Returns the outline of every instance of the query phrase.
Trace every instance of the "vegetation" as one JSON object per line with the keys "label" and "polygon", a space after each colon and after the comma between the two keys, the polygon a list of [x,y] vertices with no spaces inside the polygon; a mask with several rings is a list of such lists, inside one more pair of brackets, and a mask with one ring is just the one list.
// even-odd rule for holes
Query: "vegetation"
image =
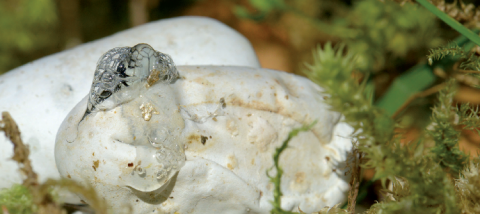
{"label": "vegetation", "polygon": [[29,62],[25,60],[33,60],[29,56],[33,53],[42,53],[42,49],[47,49],[56,42],[50,39],[55,33],[55,29],[58,19],[56,12],[54,0],[6,0],[0,2],[0,29],[2,29],[0,35],[0,73],[20,64]]}
{"label": "vegetation", "polygon": [[[478,169],[478,158],[469,161],[469,156],[459,149],[458,144],[462,129],[478,130],[480,123],[478,116],[478,107],[471,107],[467,104],[455,105],[454,98],[457,82],[454,78],[450,77],[442,83],[437,97],[438,101],[432,109],[432,116],[426,131],[416,141],[405,144],[400,143],[403,133],[396,131],[402,126],[383,109],[373,104],[372,100],[373,95],[368,83],[368,75],[361,63],[355,56],[355,47],[346,52],[343,45],[338,45],[335,49],[329,42],[322,48],[317,48],[313,54],[314,61],[305,72],[309,78],[324,88],[326,94],[330,95],[327,101],[330,105],[332,110],[342,113],[345,117],[344,121],[351,125],[355,130],[351,140],[362,156],[362,167],[375,169],[376,173],[374,179],[381,179],[386,196],[385,200],[373,205],[364,213],[477,213],[480,207],[475,203],[478,199]],[[454,43],[444,47],[433,49],[428,57],[430,64],[448,55],[459,56],[465,60],[460,64],[459,68],[477,74],[479,59],[472,53],[461,48]],[[448,16],[450,22],[454,22],[455,29],[476,43],[480,38]],[[425,1],[418,1],[429,9],[436,8]],[[289,213],[282,210],[274,209],[271,213]],[[392,184],[392,190],[388,190],[386,184],[388,180]],[[434,11],[437,16],[446,16],[442,12]],[[347,210],[336,210],[338,214]],[[348,200],[356,200],[351,196]],[[355,209],[349,209],[353,214]]]}
{"label": "vegetation", "polygon": [[90,202],[90,206],[99,214],[107,214],[107,206],[104,200],[100,199],[92,187],[84,187],[69,179],[55,180],[50,179],[41,185],[38,181],[36,172],[34,171],[29,157],[30,153],[29,147],[24,144],[20,136],[20,132],[16,123],[8,112],[2,112],[2,120],[0,120],[0,131],[4,132],[6,136],[14,145],[14,154],[12,159],[18,163],[20,167],[20,171],[26,176],[21,185],[15,185],[9,189],[0,191],[0,205],[1,207],[0,214],[14,213],[25,214],[35,213],[42,214],[65,214],[66,212],[58,201],[58,198],[54,197],[54,193],[53,188],[63,188],[82,195]]}
{"label": "vegetation", "polygon": [[[355,148],[351,156],[351,191],[348,198],[348,206],[340,204],[322,209],[318,213],[355,213],[356,204],[365,199],[365,191],[378,180],[382,189],[382,199],[368,207],[365,213],[480,213],[480,158],[466,153],[459,145],[466,130],[479,134],[479,110],[476,105],[458,101],[457,96],[463,88],[480,88],[480,60],[478,56],[480,41],[478,34],[480,8],[473,4],[466,4],[459,0],[449,4],[442,0],[395,1],[391,0],[333,1],[319,1],[249,0],[247,4],[235,0],[232,10],[238,17],[253,20],[258,23],[276,25],[290,19],[302,20],[314,27],[310,34],[323,34],[323,38],[312,37],[312,43],[322,43],[310,54],[312,62],[307,65],[304,74],[325,89],[331,109],[344,115],[344,120],[355,129],[352,139]],[[0,29],[10,29],[0,40],[0,72],[23,63],[22,53],[33,52],[51,44],[47,38],[57,29],[60,21],[53,0],[34,1],[28,0],[14,1],[0,2]],[[61,181],[50,181],[45,184],[38,184],[34,173],[27,170],[30,174],[24,184],[0,191],[0,208],[11,213],[41,213],[47,205],[61,213],[61,206],[56,202],[50,187],[55,186],[69,188],[87,195],[90,203],[99,213],[106,212],[106,205],[96,197],[93,190]],[[288,149],[289,140],[301,131],[308,130],[309,125],[292,131],[273,157],[277,173],[269,178],[275,187],[272,213],[291,213],[281,209],[281,196],[280,181],[283,175],[278,160],[283,150]],[[83,25],[87,33],[95,31],[93,25],[103,29],[97,37],[89,34],[85,40],[91,40],[123,28],[128,20],[121,18],[118,24],[109,29],[97,23],[107,23],[104,19]],[[372,169],[376,172],[370,182],[360,183],[361,170]],[[113,7],[104,1],[99,1],[97,11]],[[127,9],[123,7],[111,13],[112,17],[120,17],[119,13],[125,13]],[[419,130],[419,135],[411,140],[406,131]],[[300,25],[296,24],[288,33],[301,33]],[[152,17],[166,17],[151,12]],[[328,13],[327,8],[333,8],[333,14]],[[25,23],[17,26],[11,23]],[[87,15],[84,20],[92,20]],[[21,8],[14,11],[8,8]],[[18,142],[19,138],[11,141]]]}

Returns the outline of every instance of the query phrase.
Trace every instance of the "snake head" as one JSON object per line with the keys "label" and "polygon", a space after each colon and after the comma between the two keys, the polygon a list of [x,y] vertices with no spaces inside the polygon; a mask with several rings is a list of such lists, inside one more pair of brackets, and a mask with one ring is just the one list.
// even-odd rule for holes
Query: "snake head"
{"label": "snake head", "polygon": [[96,110],[104,110],[111,109],[138,96],[142,90],[159,81],[170,83],[178,78],[179,74],[170,56],[156,51],[149,44],[138,44],[133,47],[122,47],[114,48],[102,55],[97,63],[93,81],[89,95],[89,101],[85,116],[90,113]]}

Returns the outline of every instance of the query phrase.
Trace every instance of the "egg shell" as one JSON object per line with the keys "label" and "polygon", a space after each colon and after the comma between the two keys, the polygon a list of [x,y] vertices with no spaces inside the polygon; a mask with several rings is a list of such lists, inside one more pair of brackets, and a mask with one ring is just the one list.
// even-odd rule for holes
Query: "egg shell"
{"label": "egg shell", "polygon": [[[138,98],[109,110],[94,112],[82,121],[87,104],[87,98],[80,102],[69,114],[61,125],[56,140],[56,160],[61,175],[87,185],[92,185],[109,204],[116,214],[129,205],[137,213],[268,213],[273,199],[273,186],[265,172],[272,167],[274,150],[285,140],[292,129],[317,121],[316,125],[309,131],[301,133],[291,141],[289,146],[280,157],[280,163],[284,171],[281,185],[283,193],[282,206],[285,210],[311,212],[318,211],[325,206],[331,206],[344,201],[349,187],[345,164],[352,145],[349,135],[353,129],[340,121],[342,115],[331,111],[325,103],[321,88],[306,78],[283,72],[259,68],[224,66],[177,66],[181,78],[172,84],[160,83],[149,88]],[[137,162],[139,145],[149,144],[138,135],[156,120],[164,121],[179,115],[183,121],[168,121],[167,126],[153,126],[157,129],[180,129],[181,133],[174,136],[174,141],[184,146],[186,159],[185,164],[168,182],[159,184],[158,190],[141,190],[156,184],[154,179],[130,181],[125,180],[125,173],[134,176],[133,167]],[[159,113],[147,121],[142,119],[140,104],[149,101]],[[153,147],[150,153],[141,153],[145,158],[156,154]],[[147,177],[155,174],[147,169]],[[125,120],[134,116],[137,120]],[[275,175],[275,169],[269,173]]]}

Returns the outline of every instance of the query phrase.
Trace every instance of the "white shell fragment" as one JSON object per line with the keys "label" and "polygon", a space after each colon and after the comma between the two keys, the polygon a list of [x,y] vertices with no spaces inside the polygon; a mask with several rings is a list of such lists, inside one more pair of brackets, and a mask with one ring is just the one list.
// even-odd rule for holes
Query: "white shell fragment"
{"label": "white shell fragment", "polygon": [[[237,32],[225,25],[213,19],[198,17],[181,17],[154,22],[124,31],[97,41],[91,42],[66,51],[43,58],[20,67],[0,76],[0,111],[9,111],[18,124],[21,131],[24,142],[30,146],[33,168],[38,174],[41,183],[48,178],[60,179],[54,160],[54,149],[55,135],[62,121],[68,113],[89,91],[98,58],[113,47],[131,46],[139,43],[146,42],[156,49],[173,56],[177,65],[229,65],[253,67],[259,67],[259,63],[249,42]],[[10,159],[13,154],[13,145],[0,133],[0,189],[9,187],[14,183],[21,183],[21,177],[16,163]]]}
{"label": "white shell fragment", "polygon": [[[272,207],[270,203],[273,198],[273,187],[265,172],[273,166],[273,154],[276,147],[280,146],[292,129],[318,121],[311,130],[300,134],[291,141],[290,146],[281,156],[280,163],[284,170],[281,186],[283,191],[282,206],[285,210],[312,212],[344,201],[349,179],[345,175],[347,153],[351,150],[350,127],[340,122],[340,114],[329,111],[319,87],[305,78],[272,70],[247,67],[215,66],[188,66],[168,67],[163,73],[167,76],[151,84],[147,84],[149,73],[137,72],[136,68],[149,68],[151,73],[155,69],[150,66],[159,59],[155,54],[145,55],[151,59],[129,67],[130,71],[121,72],[116,68],[124,68],[118,62],[134,63],[138,57],[128,53],[124,58],[104,61],[101,57],[99,64],[112,62],[116,66],[106,69],[97,67],[96,76],[108,70],[115,81],[125,73],[125,78],[137,79],[125,85],[120,81],[121,88],[100,99],[95,99],[111,87],[98,87],[109,80],[94,80],[91,92],[68,115],[59,129],[56,140],[55,155],[58,170],[62,176],[95,187],[102,198],[106,199],[114,213],[120,213],[122,209],[131,208],[134,213],[267,213]],[[177,69],[180,77],[176,79],[168,77],[177,75]],[[140,47],[149,48],[141,43]]]}

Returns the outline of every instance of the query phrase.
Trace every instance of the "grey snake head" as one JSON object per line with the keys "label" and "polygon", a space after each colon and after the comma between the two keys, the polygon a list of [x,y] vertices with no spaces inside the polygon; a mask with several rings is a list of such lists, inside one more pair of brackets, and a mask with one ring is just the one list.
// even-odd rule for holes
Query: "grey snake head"
{"label": "grey snake head", "polygon": [[133,47],[118,47],[110,50],[101,56],[97,64],[92,85],[90,90],[88,106],[84,117],[95,110],[104,110],[113,108],[134,98],[144,86],[148,87],[158,81],[167,82],[172,82],[180,76],[170,56],[166,54],[156,51],[149,44],[138,44]]}

